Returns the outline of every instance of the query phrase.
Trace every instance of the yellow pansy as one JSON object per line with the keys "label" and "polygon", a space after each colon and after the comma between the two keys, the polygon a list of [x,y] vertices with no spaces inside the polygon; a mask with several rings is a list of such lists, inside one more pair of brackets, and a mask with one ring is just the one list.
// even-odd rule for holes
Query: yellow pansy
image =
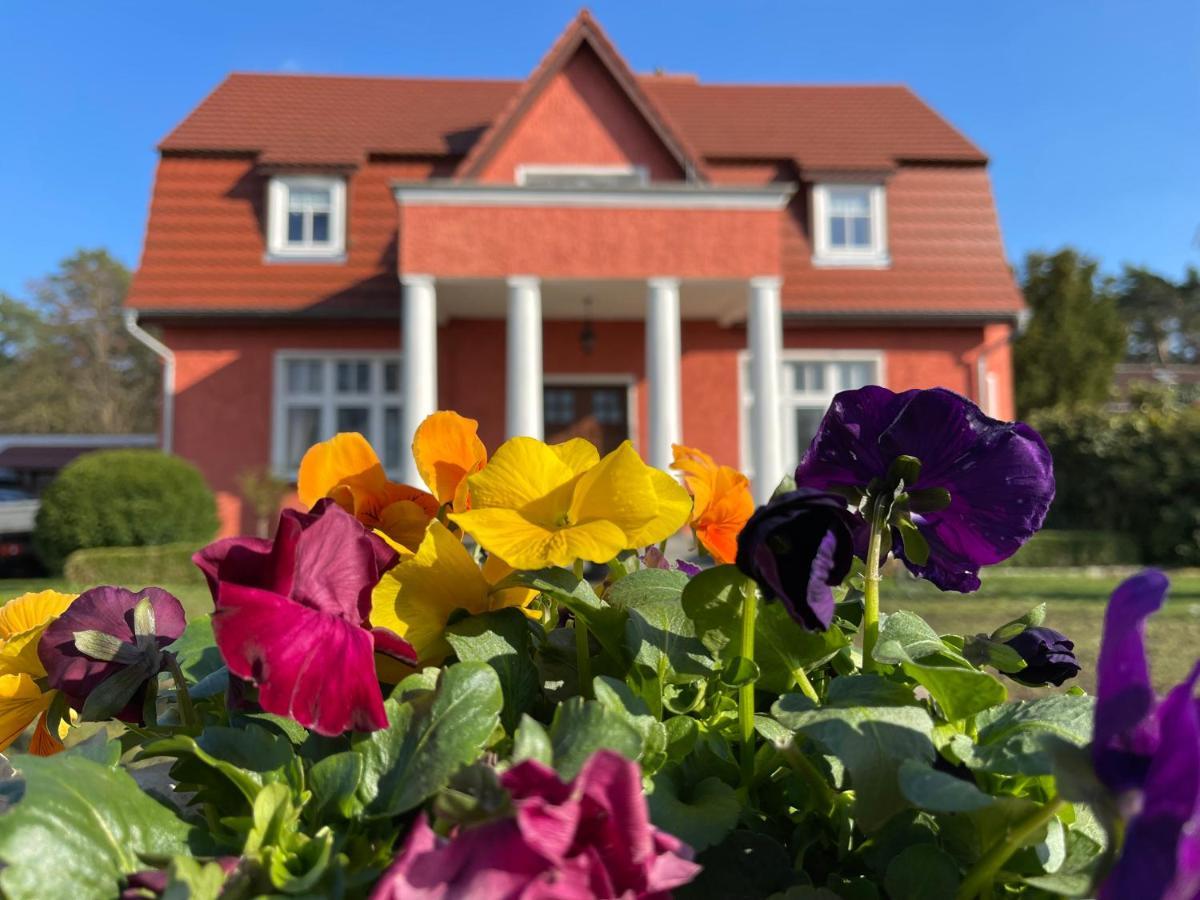
{"label": "yellow pansy", "polygon": [[468,478],[472,510],[451,514],[450,519],[470,534],[487,550],[521,570],[571,565],[576,559],[602,563],[612,559],[622,550],[646,546],[664,540],[685,525],[691,508],[690,496],[671,476],[646,465],[627,440],[601,460],[595,446],[579,438],[553,446],[531,438],[517,437],[505,442],[481,471]]}
{"label": "yellow pansy", "polygon": [[42,691],[36,680],[47,676],[37,652],[38,641],[48,625],[70,605],[76,596],[52,591],[24,594],[0,608],[0,752],[5,749],[37,718],[38,723],[29,751],[38,755],[48,755],[62,750],[62,743],[48,731],[46,712],[54,698],[55,691]]}
{"label": "yellow pansy", "polygon": [[521,588],[495,590],[493,585],[513,571],[498,559],[481,569],[461,542],[448,528],[435,519],[430,525],[415,555],[403,560],[385,574],[373,592],[371,621],[373,626],[389,629],[413,645],[422,663],[437,663],[450,652],[443,633],[453,612],[460,609],[474,615],[507,607],[525,608],[537,595],[537,591]]}

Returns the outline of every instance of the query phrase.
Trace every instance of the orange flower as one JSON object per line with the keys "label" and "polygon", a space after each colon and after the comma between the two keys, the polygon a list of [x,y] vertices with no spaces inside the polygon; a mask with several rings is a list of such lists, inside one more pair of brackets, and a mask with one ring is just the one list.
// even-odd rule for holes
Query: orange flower
{"label": "orange flower", "polygon": [[691,524],[699,542],[718,563],[731,563],[736,559],[737,537],[755,508],[748,480],[744,475],[730,467],[716,464],[712,457],[700,450],[681,445],[672,445],[674,456],[673,468],[683,473],[684,481],[694,500]]}
{"label": "orange flower", "polygon": [[310,508],[323,497],[329,497],[368,528],[377,529],[413,553],[419,547],[429,521],[437,514],[438,502],[431,494],[411,486],[390,481],[375,451],[360,433],[340,433],[329,440],[316,444],[307,451],[300,464],[297,486],[300,502]]}
{"label": "orange flower", "polygon": [[428,416],[418,427],[414,436],[412,449],[417,468],[423,480],[440,504],[450,504],[454,512],[462,512],[468,508],[467,477],[482,469],[488,458],[487,450],[477,435],[478,422],[450,411],[439,411]]}

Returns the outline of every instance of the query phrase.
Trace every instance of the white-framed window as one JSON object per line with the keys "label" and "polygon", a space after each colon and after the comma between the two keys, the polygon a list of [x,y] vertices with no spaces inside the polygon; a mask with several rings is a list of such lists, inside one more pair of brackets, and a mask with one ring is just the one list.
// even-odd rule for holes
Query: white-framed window
{"label": "white-framed window", "polygon": [[518,164],[515,171],[516,184],[530,187],[576,189],[591,189],[643,187],[649,183],[649,174],[645,166],[635,165],[571,165],[549,164]]}
{"label": "white-framed window", "polygon": [[812,187],[813,262],[817,265],[839,265],[876,267],[888,265],[885,188],[883,184],[819,183]]}
{"label": "white-framed window", "polygon": [[341,176],[274,176],[268,182],[268,257],[280,259],[337,259],[345,254],[346,182]]}
{"label": "white-framed window", "polygon": [[362,433],[375,449],[389,474],[399,474],[403,450],[400,413],[403,402],[399,354],[389,351],[317,351],[297,350],[277,352],[275,360],[272,465],[278,477],[294,479],[301,459],[309,447],[340,432],[356,431]]}
{"label": "white-framed window", "polygon": [[[884,353],[873,350],[796,350],[783,350],[780,374],[780,417],[784,472],[778,473],[776,480],[795,469],[814,436],[833,398],[838,392],[875,384],[884,385]],[[740,451],[743,472],[751,478],[750,425],[755,400],[750,388],[748,354],[742,353],[740,363],[741,406]]]}

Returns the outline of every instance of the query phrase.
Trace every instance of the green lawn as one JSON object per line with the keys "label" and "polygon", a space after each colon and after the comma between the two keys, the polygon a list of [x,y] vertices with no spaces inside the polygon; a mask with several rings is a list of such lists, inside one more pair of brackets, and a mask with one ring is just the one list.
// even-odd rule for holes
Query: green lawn
{"label": "green lawn", "polygon": [[[943,594],[925,582],[902,575],[884,580],[881,605],[884,611],[907,609],[924,616],[940,633],[988,633],[1042,601],[1049,607],[1046,623],[1073,638],[1083,670],[1078,681],[1088,691],[1094,690],[1094,673],[1105,603],[1120,578],[1115,575],[1098,575],[1083,571],[1037,572],[995,568],[985,574],[983,588],[974,595]],[[1152,620],[1148,631],[1155,681],[1161,690],[1183,679],[1200,652],[1200,574],[1195,569],[1172,576],[1172,592],[1163,611]],[[205,614],[212,606],[206,586],[204,584],[163,585],[182,601],[189,614]],[[0,603],[27,591],[64,587],[53,579],[0,580]]]}

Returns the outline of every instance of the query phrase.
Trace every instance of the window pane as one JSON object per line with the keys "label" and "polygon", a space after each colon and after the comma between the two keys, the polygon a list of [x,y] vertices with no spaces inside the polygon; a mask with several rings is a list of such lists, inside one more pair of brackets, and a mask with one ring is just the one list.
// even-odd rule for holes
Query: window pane
{"label": "window pane", "polygon": [[399,393],[400,369],[399,364],[394,362],[389,362],[384,364],[384,392],[391,394],[395,394]]}
{"label": "window pane", "polygon": [[544,418],[546,423],[558,425],[572,423],[575,419],[575,393],[573,389],[565,388],[547,388],[544,393]]}
{"label": "window pane", "polygon": [[825,364],[817,362],[804,362],[802,363],[790,363],[793,375],[793,389],[798,392],[819,392],[825,390]]}
{"label": "window pane", "polygon": [[370,392],[370,362],[352,359],[352,361],[338,361],[336,368],[336,385],[338,393],[353,393],[358,394]]}
{"label": "window pane", "polygon": [[[796,438],[796,447],[800,458],[802,458],[818,429],[825,412],[825,408],[801,407],[794,410],[794,418]],[[792,462],[799,463],[799,459]]]}
{"label": "window pane", "polygon": [[846,219],[839,217],[831,218],[830,225],[830,245],[836,247],[843,247],[847,244],[846,231]]}
{"label": "window pane", "polygon": [[336,431],[341,432],[358,432],[366,435],[369,429],[369,409],[365,407],[338,407],[336,413]]}
{"label": "window pane", "polygon": [[624,419],[623,399],[622,392],[612,389],[594,390],[592,394],[592,409],[595,419],[599,424],[610,425],[620,424]]}
{"label": "window pane", "polygon": [[853,244],[858,247],[870,247],[871,242],[870,233],[870,220],[867,218],[855,218],[851,220],[853,228]]}
{"label": "window pane", "polygon": [[396,407],[386,407],[384,411],[383,463],[385,468],[391,470],[399,468],[401,463],[401,430],[400,409]]}
{"label": "window pane", "polygon": [[832,215],[849,217],[860,216],[870,217],[870,209],[869,192],[864,189],[856,189],[845,188],[829,190],[829,210]]}
{"label": "window pane", "polygon": [[297,467],[305,452],[321,439],[320,426],[321,415],[319,407],[289,407],[286,416],[286,461],[289,468]]}
{"label": "window pane", "polygon": [[286,365],[286,392],[291,394],[320,393],[322,389],[323,363],[319,360],[287,360]]}
{"label": "window pane", "polygon": [[327,243],[329,239],[329,214],[326,212],[314,212],[312,215],[312,241],[315,243]]}
{"label": "window pane", "polygon": [[877,382],[874,363],[863,361],[855,362],[845,362],[837,363],[839,386],[839,390],[853,389]]}
{"label": "window pane", "polygon": [[312,209],[329,210],[331,203],[331,193],[329,189],[309,188],[294,188],[289,193],[289,210]]}
{"label": "window pane", "polygon": [[288,216],[288,230],[287,239],[289,243],[298,243],[303,242],[303,214],[299,212],[290,212]]}

